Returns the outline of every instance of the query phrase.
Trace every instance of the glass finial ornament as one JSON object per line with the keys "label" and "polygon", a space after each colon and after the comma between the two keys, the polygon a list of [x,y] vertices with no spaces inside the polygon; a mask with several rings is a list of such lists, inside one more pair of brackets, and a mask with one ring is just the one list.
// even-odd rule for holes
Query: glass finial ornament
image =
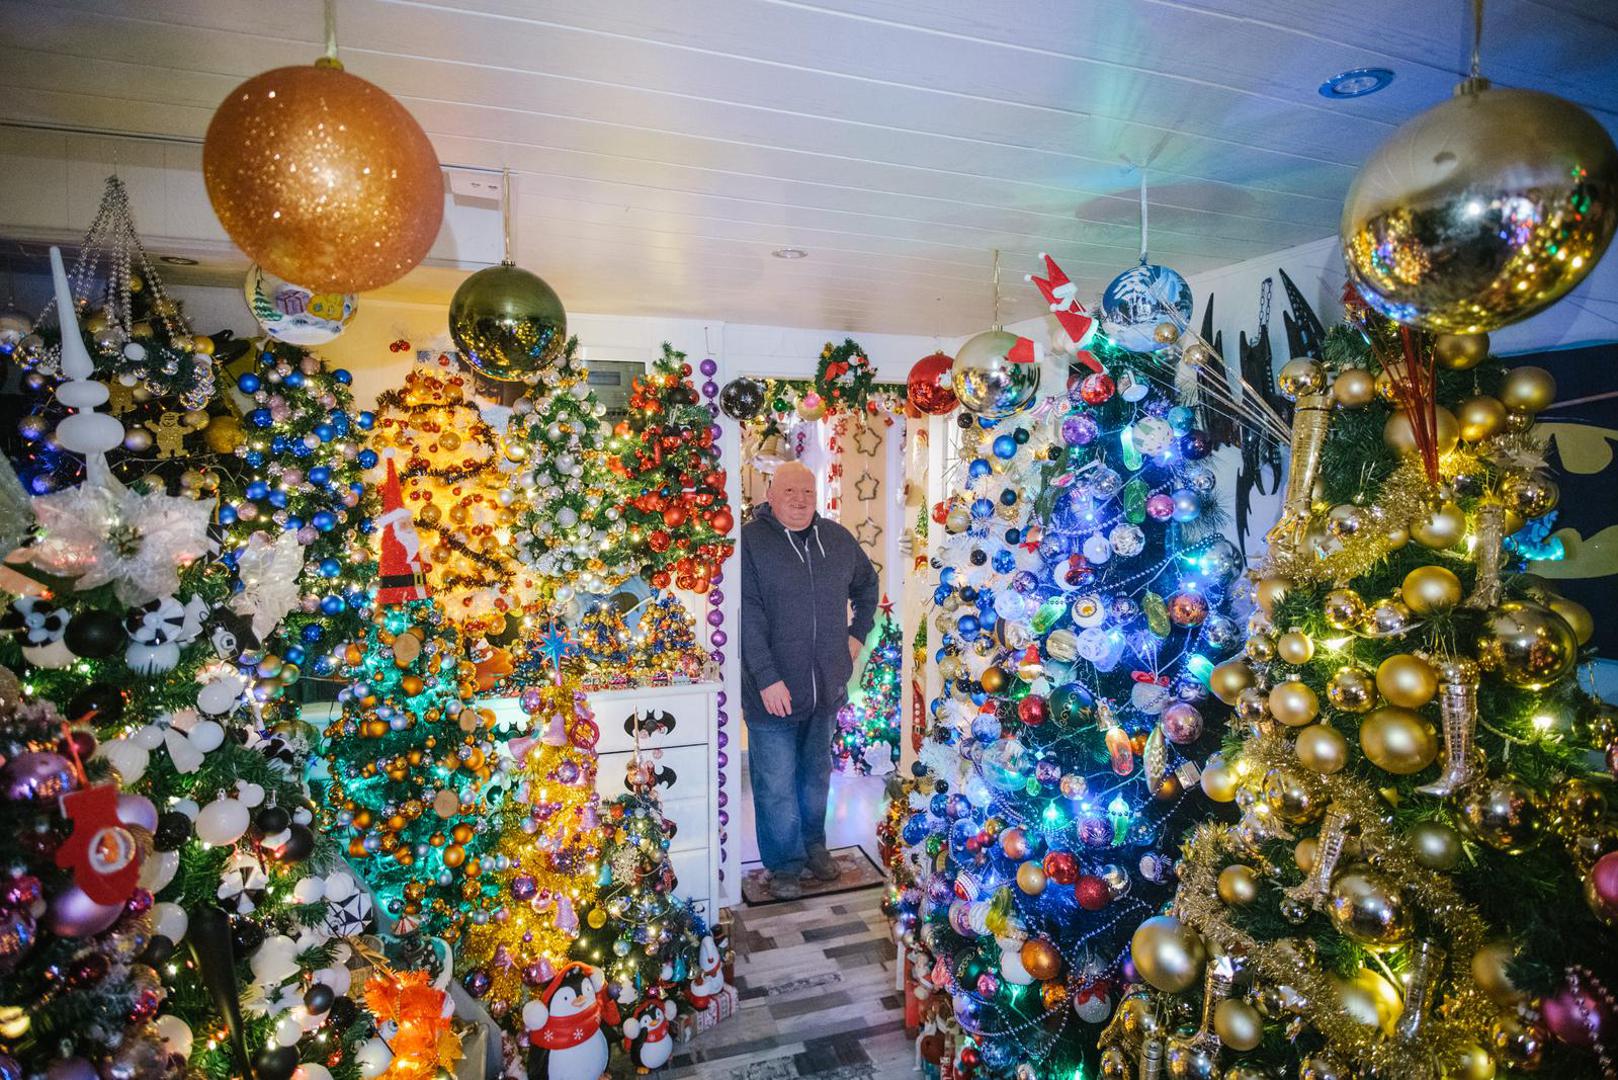
{"label": "glass finial ornament", "polygon": [[56,441],[64,448],[77,453],[98,456],[117,447],[125,437],[123,425],[115,418],[95,410],[109,400],[109,391],[105,384],[92,379],[93,365],[79,331],[72,294],[59,247],[54,246],[49,250],[59,323],[62,331],[62,369],[68,380],[58,385],[56,395],[61,404],[76,411],[59,422],[56,429]]}
{"label": "glass finial ornament", "polygon": [[1148,253],[1148,206],[1146,180],[1143,170],[1140,185],[1140,227],[1141,249],[1139,264],[1121,273],[1109,283],[1101,298],[1102,328],[1115,343],[1134,352],[1155,352],[1173,343],[1173,339],[1161,340],[1156,329],[1165,322],[1184,328],[1193,314],[1193,300],[1190,288],[1183,276],[1173,269],[1149,262]]}

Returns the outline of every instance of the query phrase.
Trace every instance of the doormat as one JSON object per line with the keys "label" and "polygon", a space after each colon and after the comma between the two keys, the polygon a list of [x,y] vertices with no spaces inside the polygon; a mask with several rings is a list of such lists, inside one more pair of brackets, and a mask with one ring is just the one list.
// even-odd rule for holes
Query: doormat
{"label": "doormat", "polygon": [[[802,881],[802,899],[856,891],[885,883],[885,875],[882,868],[858,845],[832,849],[830,853],[841,872],[837,880],[826,883],[812,877]],[[747,906],[754,907],[790,902],[773,896],[768,887],[769,872],[759,862],[742,863],[743,876],[741,886],[742,896]]]}

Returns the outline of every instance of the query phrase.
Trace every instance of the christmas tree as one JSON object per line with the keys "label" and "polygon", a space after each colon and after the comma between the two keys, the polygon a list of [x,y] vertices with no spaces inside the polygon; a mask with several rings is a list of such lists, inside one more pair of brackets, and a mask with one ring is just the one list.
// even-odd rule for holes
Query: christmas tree
{"label": "christmas tree", "polygon": [[833,741],[832,753],[836,766],[846,772],[861,775],[890,772],[898,755],[902,682],[902,629],[890,613],[873,629],[874,644],[870,648],[856,691],[839,711],[837,718],[838,732]]}
{"label": "christmas tree", "polygon": [[1236,625],[1224,614],[1228,587],[1242,568],[1234,547],[1222,537],[1206,440],[1168,392],[1153,359],[1100,344],[1092,351],[1105,367],[1075,382],[1065,405],[997,420],[962,415],[964,489],[934,511],[947,535],[939,549],[935,657],[943,684],[917,770],[923,782],[901,831],[929,873],[904,895],[901,924],[932,956],[930,982],[951,997],[961,1039],[958,1064],[1008,1078],[1037,1061],[1040,1077],[1088,1075],[1096,1059],[1095,1038],[1127,973],[1122,964],[1130,931],[1167,896],[1177,827],[1169,824],[1223,713],[1208,710],[1205,679],[1212,659],[1236,647]]}
{"label": "christmas tree", "polygon": [[552,592],[561,587],[563,599],[575,592],[604,593],[628,576],[632,567],[604,563],[603,554],[621,547],[628,530],[623,520],[617,477],[608,467],[602,421],[606,410],[589,387],[587,369],[577,354],[577,338],[569,339],[555,367],[547,370],[545,381],[517,403],[506,441],[507,449],[521,455],[517,484],[523,490],[525,507],[516,530],[527,563]]}
{"label": "christmas tree", "polygon": [[609,550],[604,563],[637,567],[655,588],[676,587],[704,594],[734,547],[729,535],[734,522],[725,491],[725,474],[719,467],[714,414],[700,404],[685,357],[665,343],[662,355],[648,374],[635,380],[627,418],[618,424],[607,448],[615,456],[612,465],[630,492],[622,512],[629,532]]}
{"label": "christmas tree", "polygon": [[1167,913],[1144,922],[1133,936],[1133,964],[1149,989],[1131,996],[1107,1038],[1109,1075],[1154,1075],[1154,1058],[1189,1075],[1224,1067],[1228,1076],[1612,1076],[1618,870],[1607,773],[1592,750],[1612,754],[1616,715],[1575,685],[1579,646],[1593,630],[1590,612],[1508,565],[1502,540],[1555,505],[1558,491],[1532,418],[1554,399],[1554,382],[1541,368],[1501,369],[1483,336],[1434,338],[1380,321],[1350,298],[1354,326],[1331,331],[1321,360],[1294,360],[1280,371],[1280,386],[1297,403],[1286,502],[1254,591],[1257,605],[1244,658],[1217,667],[1210,684],[1247,724],[1202,782],[1213,798],[1235,805],[1238,821],[1201,824],[1185,843],[1180,886]]}
{"label": "christmas tree", "polygon": [[380,455],[395,450],[407,508],[421,533],[428,586],[448,617],[468,639],[485,633],[496,637],[506,632],[506,613],[519,611],[537,585],[516,557],[512,534],[520,506],[515,502],[516,489],[501,464],[500,437],[482,417],[476,401],[468,396],[469,380],[448,356],[414,365],[401,388],[379,394],[372,446]]}
{"label": "christmas tree", "polygon": [[[306,663],[316,676],[329,677],[338,667],[341,647],[361,634],[368,587],[377,573],[369,539],[376,497],[363,481],[363,472],[376,464],[376,453],[365,446],[365,433],[374,423],[370,412],[354,412],[348,371],[326,369],[319,356],[266,338],[255,351],[251,370],[241,372],[235,383],[246,417],[228,449],[238,461],[228,476],[218,516],[224,531],[224,559],[238,560],[255,534],[273,540],[282,530],[294,534],[303,558],[285,569],[301,596],[265,647],[285,663],[275,685],[286,685]],[[216,418],[207,430],[211,442],[217,430],[231,428],[227,418]]]}
{"label": "christmas tree", "polygon": [[611,600],[602,600],[592,605],[581,617],[576,633],[579,660],[589,672],[596,675],[622,672],[630,662],[630,633],[620,610]]}
{"label": "christmas tree", "polygon": [[708,659],[706,652],[697,643],[694,620],[680,598],[672,592],[657,592],[646,606],[634,633],[635,667],[651,677],[666,677],[677,674],[690,678],[699,677]]}
{"label": "christmas tree", "polygon": [[477,686],[470,662],[462,660],[458,630],[426,590],[407,511],[403,511],[394,462],[389,458],[382,494],[381,581],[372,618],[362,638],[346,646],[344,672],[352,682],[339,694],[340,711],[323,732],[328,776],[316,782],[327,824],[347,843],[349,856],[398,928],[454,938],[468,916],[488,907],[481,879],[483,862],[496,840],[495,824],[486,819],[498,754],[492,714],[473,706]]}

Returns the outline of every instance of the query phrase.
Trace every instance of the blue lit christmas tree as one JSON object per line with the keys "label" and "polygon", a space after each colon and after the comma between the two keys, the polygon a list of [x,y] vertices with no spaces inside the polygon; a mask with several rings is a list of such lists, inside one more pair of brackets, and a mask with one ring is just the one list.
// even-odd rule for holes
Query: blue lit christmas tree
{"label": "blue lit christmas tree", "polygon": [[866,659],[856,691],[839,711],[832,749],[835,765],[845,772],[858,775],[889,773],[898,755],[902,669],[902,629],[889,611],[872,632],[875,640]]}

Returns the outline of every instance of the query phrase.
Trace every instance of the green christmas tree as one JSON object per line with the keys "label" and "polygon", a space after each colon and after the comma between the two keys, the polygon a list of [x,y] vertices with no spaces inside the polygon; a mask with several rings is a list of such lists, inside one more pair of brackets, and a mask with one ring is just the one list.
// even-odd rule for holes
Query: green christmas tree
{"label": "green christmas tree", "polygon": [[902,629],[891,615],[882,620],[873,631],[874,642],[861,672],[858,689],[839,711],[832,749],[835,764],[844,771],[860,775],[890,772],[898,753],[902,684]]}
{"label": "green christmas tree", "polygon": [[623,670],[630,660],[630,633],[620,610],[610,601],[601,601],[591,606],[580,619],[576,634],[580,660],[588,670],[602,675]]}

